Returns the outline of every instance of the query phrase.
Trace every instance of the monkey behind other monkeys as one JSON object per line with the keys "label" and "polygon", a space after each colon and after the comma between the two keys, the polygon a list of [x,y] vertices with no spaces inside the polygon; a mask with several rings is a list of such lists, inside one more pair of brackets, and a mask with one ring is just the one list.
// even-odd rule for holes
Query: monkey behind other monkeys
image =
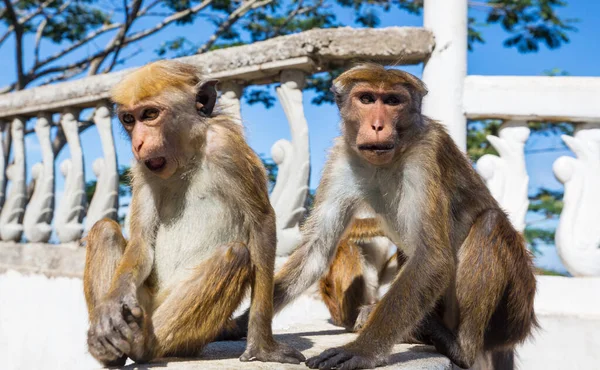
{"label": "monkey behind other monkeys", "polygon": [[375,303],[379,300],[380,288],[391,281],[395,276],[405,257],[401,250],[397,249],[384,235],[377,219],[373,218],[355,218],[337,246],[336,253],[327,273],[320,281],[320,290],[322,298],[329,310],[334,324],[345,328],[350,331],[356,331],[361,329]]}
{"label": "monkey behind other monkeys", "polygon": [[102,219],[88,232],[84,287],[90,321],[88,344],[90,353],[104,365],[123,365],[128,357],[139,363],[166,356],[182,357],[198,355],[205,344],[214,340],[220,331],[229,324],[230,317],[241,301],[248,287],[252,289],[247,348],[239,359],[296,363],[305,359],[298,351],[273,339],[271,328],[274,260],[276,244],[275,215],[268,198],[266,174],[261,162],[244,140],[241,126],[231,118],[215,109],[217,94],[215,80],[204,80],[196,67],[173,61],[163,61],[150,64],[128,75],[113,90],[112,97],[116,104],[118,117],[131,140],[132,150],[137,163],[132,167],[131,240],[125,241],[117,222]]}
{"label": "monkey behind other monkeys", "polygon": [[[413,75],[372,64],[363,64],[346,71],[334,81],[333,91],[342,119],[342,136],[336,140],[327,162],[317,191],[314,209],[303,226],[303,241],[275,277],[275,311],[289,303],[324,275],[336,254],[336,246],[357,210],[365,203],[376,213],[385,234],[408,257],[387,292],[375,306],[355,341],[341,347],[328,350],[306,362],[309,368],[338,369],[372,368],[384,364],[394,344],[414,337],[425,343],[430,343],[460,367],[468,368],[475,364],[498,369],[511,369],[514,364],[514,347],[526,339],[536,324],[533,306],[536,285],[531,258],[521,234],[516,231],[467,158],[459,149],[441,124],[421,114],[421,101],[427,91],[423,83]],[[236,325],[243,328],[244,320],[241,316]]]}

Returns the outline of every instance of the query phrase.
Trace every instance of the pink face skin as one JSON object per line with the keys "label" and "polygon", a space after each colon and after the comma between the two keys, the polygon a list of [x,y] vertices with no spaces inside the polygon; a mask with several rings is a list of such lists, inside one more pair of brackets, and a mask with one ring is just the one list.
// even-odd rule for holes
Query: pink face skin
{"label": "pink face skin", "polygon": [[118,117],[131,139],[132,150],[135,158],[140,164],[144,164],[147,169],[156,175],[163,179],[168,179],[175,173],[178,168],[177,154],[171,149],[178,147],[169,136],[164,127],[166,122],[172,120],[172,115],[170,110],[164,106],[155,102],[149,101],[144,101],[132,106],[120,106],[118,109]]}
{"label": "pink face skin", "polygon": [[350,107],[355,125],[353,129],[355,133],[355,150],[367,161],[376,166],[387,165],[393,161],[397,147],[399,123],[407,115],[411,102],[410,94],[406,88],[400,87],[389,90],[374,87],[368,84],[358,84],[350,91]]}

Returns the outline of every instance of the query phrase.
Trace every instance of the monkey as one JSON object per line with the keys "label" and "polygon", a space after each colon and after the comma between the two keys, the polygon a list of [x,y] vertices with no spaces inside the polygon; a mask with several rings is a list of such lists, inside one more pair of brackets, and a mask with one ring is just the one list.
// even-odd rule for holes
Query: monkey
{"label": "monkey", "polygon": [[90,353],[105,366],[123,365],[128,357],[137,362],[146,362],[156,358],[197,356],[206,343],[213,341],[228,322],[250,287],[251,299],[247,346],[239,360],[293,363],[304,361],[303,355],[292,347],[274,340],[271,325],[273,313],[273,277],[276,242],[275,215],[268,198],[266,172],[259,158],[246,143],[241,126],[217,106],[216,80],[205,79],[198,67],[175,61],[159,61],[147,65],[125,76],[113,89],[111,95],[120,122],[130,140],[135,162],[132,168],[132,195],[129,240],[125,240],[117,222],[106,219],[100,220],[91,229],[86,239],[86,257],[84,275],[84,290],[89,316],[88,347]]}
{"label": "monkey", "polygon": [[333,324],[342,327],[351,332],[356,332],[361,328],[374,304],[378,301],[380,287],[390,282],[397,273],[405,258],[401,250],[397,250],[385,236],[376,218],[355,218],[343,237],[338,244],[335,255],[327,273],[320,281],[319,285],[321,296],[331,315]]}
{"label": "monkey", "polygon": [[[385,364],[393,345],[413,337],[430,344],[459,367],[466,368],[487,361],[487,368],[508,369],[514,367],[514,347],[526,339],[537,326],[533,305],[536,285],[531,256],[520,233],[516,231],[466,156],[456,145],[442,124],[422,114],[421,105],[427,90],[423,82],[409,73],[375,64],[361,64],[346,71],[334,80],[332,89],[341,117],[341,136],[337,138],[327,160],[317,191],[314,208],[304,224],[302,242],[275,276],[274,306],[276,312],[291,302],[324,274],[334,258],[338,241],[353,218],[353,214],[365,204],[374,210],[385,234],[400,248],[407,258],[387,292],[374,307],[355,340],[341,347],[329,349],[305,362],[309,368],[332,369],[371,368]],[[242,314],[227,334],[234,338],[244,332],[247,318]]]}

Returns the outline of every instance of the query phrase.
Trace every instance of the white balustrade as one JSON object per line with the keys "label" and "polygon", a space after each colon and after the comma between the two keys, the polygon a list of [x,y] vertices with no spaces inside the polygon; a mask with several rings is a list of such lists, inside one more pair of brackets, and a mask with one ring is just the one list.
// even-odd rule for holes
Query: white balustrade
{"label": "white balustrade", "polygon": [[577,158],[564,156],[557,159],[552,167],[556,178],[565,186],[564,199],[564,204],[556,234],[555,241],[558,253],[567,270],[574,276],[600,276],[600,123],[578,125],[573,137],[565,135],[561,137]]}
{"label": "white balustrade", "polygon": [[243,85],[237,82],[233,81],[227,81],[219,84],[221,95],[219,99],[221,108],[239,121],[240,124],[242,124],[241,110],[241,99],[243,92]]}
{"label": "white balustrade", "polygon": [[500,128],[499,137],[491,135],[486,137],[499,154],[499,156],[486,154],[477,161],[477,169],[484,179],[492,194],[501,206],[508,214],[515,228],[520,231],[525,231],[525,217],[529,206],[528,191],[529,178],[526,169],[524,149],[525,144],[531,133],[526,122],[518,121],[509,121],[503,123]]}
{"label": "white balustrade", "polygon": [[60,242],[70,242],[75,241],[80,238],[84,230],[84,228],[81,222],[84,216],[86,202],[83,160],[83,155],[79,137],[79,131],[78,112],[72,110],[68,110],[62,115],[60,123],[65,134],[70,151],[71,158],[66,160],[61,163],[60,168],[61,172],[65,178],[64,189],[64,193],[56,214],[55,226]]}
{"label": "white balustrade", "polygon": [[99,220],[103,218],[117,219],[118,204],[119,176],[115,148],[115,144],[112,131],[111,116],[110,111],[106,103],[98,107],[94,113],[93,120],[98,131],[100,138],[103,151],[103,158],[96,159],[93,164],[93,170],[97,179],[96,188],[88,209],[85,224],[85,230],[90,230],[93,225]]}
{"label": "white balustrade", "polygon": [[22,223],[25,206],[27,202],[25,153],[24,138],[25,120],[21,118],[14,118],[11,125],[12,148],[14,157],[13,161],[6,170],[6,176],[10,183],[10,189],[0,215],[0,237],[6,241],[20,241],[23,233],[23,227]]}
{"label": "white balustrade", "polygon": [[0,140],[0,144],[2,144],[0,148],[0,211],[4,204],[5,199],[6,183],[7,182],[6,175],[6,165],[8,160],[9,152],[9,147],[11,138],[10,131],[10,124],[7,122],[2,122],[0,125],[2,133],[2,140]]}
{"label": "white balustrade", "polygon": [[294,70],[284,70],[281,75],[281,85],[276,89],[278,97],[281,103],[289,123],[291,135],[291,142],[283,139],[278,141],[272,146],[271,155],[278,167],[277,181],[271,195],[271,202],[275,210],[277,217],[278,249],[277,254],[282,255],[289,254],[300,242],[299,223],[302,219],[306,211],[304,207],[308,190],[308,185],[310,173],[310,163],[308,127],[303,108],[303,98],[302,89],[305,83],[306,75],[302,71]]}
{"label": "white balustrade", "polygon": [[52,121],[51,115],[47,114],[39,115],[34,129],[38,138],[42,154],[42,163],[36,163],[32,168],[32,177],[34,184],[34,190],[25,212],[24,219],[24,232],[27,240],[33,242],[47,242],[50,238],[52,231],[51,223],[54,209],[54,155],[50,133]]}

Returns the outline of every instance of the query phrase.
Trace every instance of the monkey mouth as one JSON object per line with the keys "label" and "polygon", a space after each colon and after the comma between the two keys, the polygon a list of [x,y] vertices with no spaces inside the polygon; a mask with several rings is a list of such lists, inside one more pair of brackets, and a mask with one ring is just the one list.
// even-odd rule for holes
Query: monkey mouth
{"label": "monkey mouth", "polygon": [[167,162],[165,157],[155,157],[157,158],[152,158],[145,161],[144,163],[149,170],[153,172],[158,172],[165,168]]}
{"label": "monkey mouth", "polygon": [[372,143],[368,144],[363,144],[358,146],[359,151],[366,151],[373,152],[377,154],[384,154],[394,149],[394,147],[395,147],[393,143]]}

